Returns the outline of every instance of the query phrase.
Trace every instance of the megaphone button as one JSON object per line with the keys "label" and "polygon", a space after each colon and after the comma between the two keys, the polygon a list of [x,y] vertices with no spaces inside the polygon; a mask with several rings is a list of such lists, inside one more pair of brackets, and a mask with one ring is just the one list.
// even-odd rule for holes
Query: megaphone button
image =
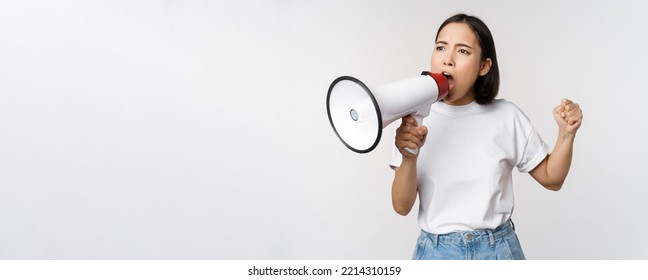
{"label": "megaphone button", "polygon": [[358,121],[359,118],[358,115],[357,111],[355,109],[351,109],[350,111],[350,115],[353,121]]}

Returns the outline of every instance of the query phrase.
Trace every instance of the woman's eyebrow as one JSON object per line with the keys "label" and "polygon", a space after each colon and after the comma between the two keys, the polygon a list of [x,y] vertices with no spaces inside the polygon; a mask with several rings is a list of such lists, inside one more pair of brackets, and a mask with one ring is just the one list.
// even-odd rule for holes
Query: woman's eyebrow
{"label": "woman's eyebrow", "polygon": [[457,43],[456,46],[465,47],[471,49],[472,49],[474,48],[469,45],[465,43]]}
{"label": "woman's eyebrow", "polygon": [[[459,43],[455,44],[455,46],[464,47],[471,49],[473,49],[473,47],[465,43]],[[437,41],[436,44],[441,44],[448,45],[450,44],[445,41]]]}

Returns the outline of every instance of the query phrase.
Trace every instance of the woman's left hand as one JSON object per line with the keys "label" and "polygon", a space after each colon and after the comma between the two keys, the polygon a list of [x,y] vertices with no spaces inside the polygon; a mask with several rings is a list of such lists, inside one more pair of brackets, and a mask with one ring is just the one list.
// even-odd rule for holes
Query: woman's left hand
{"label": "woman's left hand", "polygon": [[575,135],[580,126],[582,122],[583,115],[581,110],[579,104],[575,103],[568,99],[563,99],[560,105],[554,108],[553,113],[555,119],[559,127],[560,131],[568,134]]}

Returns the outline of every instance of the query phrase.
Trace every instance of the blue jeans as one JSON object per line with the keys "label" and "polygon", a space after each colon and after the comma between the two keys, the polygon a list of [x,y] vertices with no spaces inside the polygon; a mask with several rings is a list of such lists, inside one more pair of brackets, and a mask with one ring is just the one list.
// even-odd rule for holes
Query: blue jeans
{"label": "blue jeans", "polygon": [[413,258],[415,260],[520,260],[524,260],[525,257],[511,221],[510,220],[493,230],[486,230],[463,232],[456,232],[438,235],[422,231],[417,241],[416,247]]}

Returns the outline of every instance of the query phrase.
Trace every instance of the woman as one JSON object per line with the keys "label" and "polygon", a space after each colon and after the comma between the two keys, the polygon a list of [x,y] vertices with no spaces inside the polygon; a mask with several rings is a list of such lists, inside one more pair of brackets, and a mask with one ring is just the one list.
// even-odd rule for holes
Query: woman
{"label": "woman", "polygon": [[[396,170],[392,191],[393,207],[398,214],[408,215],[418,195],[420,200],[418,222],[422,230],[414,254],[414,259],[525,259],[510,218],[514,208],[512,177],[512,170],[514,166],[521,172],[527,172],[545,188],[556,191],[560,189],[569,171],[575,135],[582,122],[582,112],[578,104],[566,99],[552,110],[560,132],[552,153],[524,113],[508,100],[495,99],[499,86],[499,71],[493,39],[488,27],[478,18],[461,13],[446,20],[439,28],[431,61],[432,72],[443,73],[449,80],[449,93],[443,100],[432,105],[431,112],[420,127],[412,117],[405,117],[396,133],[396,149],[390,165]],[[410,154],[406,148],[420,148],[419,154]]]}

